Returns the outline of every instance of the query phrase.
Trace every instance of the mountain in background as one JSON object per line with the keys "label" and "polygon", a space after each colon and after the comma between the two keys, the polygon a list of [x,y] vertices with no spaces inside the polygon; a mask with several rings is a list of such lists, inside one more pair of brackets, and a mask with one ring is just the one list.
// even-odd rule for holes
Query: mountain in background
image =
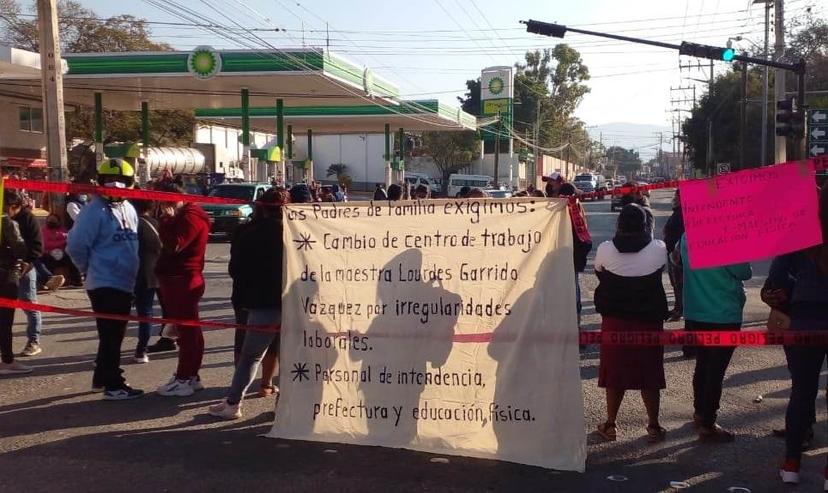
{"label": "mountain in background", "polygon": [[673,149],[672,136],[672,128],[664,126],[623,122],[613,122],[588,128],[589,134],[595,140],[602,139],[604,146],[608,147],[615,146],[620,146],[628,149],[633,148],[638,151],[643,162],[655,157],[659,142],[659,132],[663,134],[662,145],[662,150],[671,153]]}

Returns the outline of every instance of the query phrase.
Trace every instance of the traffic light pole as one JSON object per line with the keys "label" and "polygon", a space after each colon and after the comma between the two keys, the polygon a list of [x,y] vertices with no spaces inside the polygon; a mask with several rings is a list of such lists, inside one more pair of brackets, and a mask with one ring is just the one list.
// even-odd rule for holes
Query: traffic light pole
{"label": "traffic light pole", "polygon": [[[793,64],[736,54],[731,50],[693,43],[684,42],[680,45],[601,32],[573,28],[563,25],[533,20],[519,21],[526,25],[527,32],[548,36],[562,38],[569,32],[665,48],[678,50],[680,53],[701,58],[720,59],[727,61],[738,61],[790,71],[796,73],[799,79],[798,98],[800,106],[804,109],[805,83],[806,65],[804,59],[800,59],[797,63]],[[797,159],[805,158],[805,134],[803,130],[797,137]],[[721,58],[726,54],[728,58]]]}

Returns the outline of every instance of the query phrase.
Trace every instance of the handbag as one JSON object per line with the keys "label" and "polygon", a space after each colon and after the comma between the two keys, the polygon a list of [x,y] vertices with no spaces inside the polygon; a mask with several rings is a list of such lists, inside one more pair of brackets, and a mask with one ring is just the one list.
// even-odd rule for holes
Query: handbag
{"label": "handbag", "polygon": [[789,315],[778,309],[772,308],[769,313],[767,325],[768,330],[773,331],[787,330],[790,329],[791,320]]}

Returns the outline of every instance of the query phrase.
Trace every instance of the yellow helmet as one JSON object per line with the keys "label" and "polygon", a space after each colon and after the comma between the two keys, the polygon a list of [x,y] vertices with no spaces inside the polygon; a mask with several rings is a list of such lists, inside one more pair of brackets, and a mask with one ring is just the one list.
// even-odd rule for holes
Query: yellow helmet
{"label": "yellow helmet", "polygon": [[97,182],[104,187],[108,183],[122,183],[125,188],[134,188],[135,171],[132,165],[125,160],[120,158],[105,158],[98,166],[97,171],[98,177]]}

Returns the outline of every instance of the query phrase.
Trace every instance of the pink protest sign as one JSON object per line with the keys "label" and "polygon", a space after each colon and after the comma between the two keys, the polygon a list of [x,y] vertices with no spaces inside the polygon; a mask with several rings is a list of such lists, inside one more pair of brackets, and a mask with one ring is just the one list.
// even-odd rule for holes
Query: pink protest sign
{"label": "pink protest sign", "polygon": [[763,259],[820,244],[822,237],[818,214],[818,198],[814,176],[814,162],[790,163],[741,171],[709,179],[684,181],[680,183],[681,201],[691,265],[693,269],[714,267]]}

